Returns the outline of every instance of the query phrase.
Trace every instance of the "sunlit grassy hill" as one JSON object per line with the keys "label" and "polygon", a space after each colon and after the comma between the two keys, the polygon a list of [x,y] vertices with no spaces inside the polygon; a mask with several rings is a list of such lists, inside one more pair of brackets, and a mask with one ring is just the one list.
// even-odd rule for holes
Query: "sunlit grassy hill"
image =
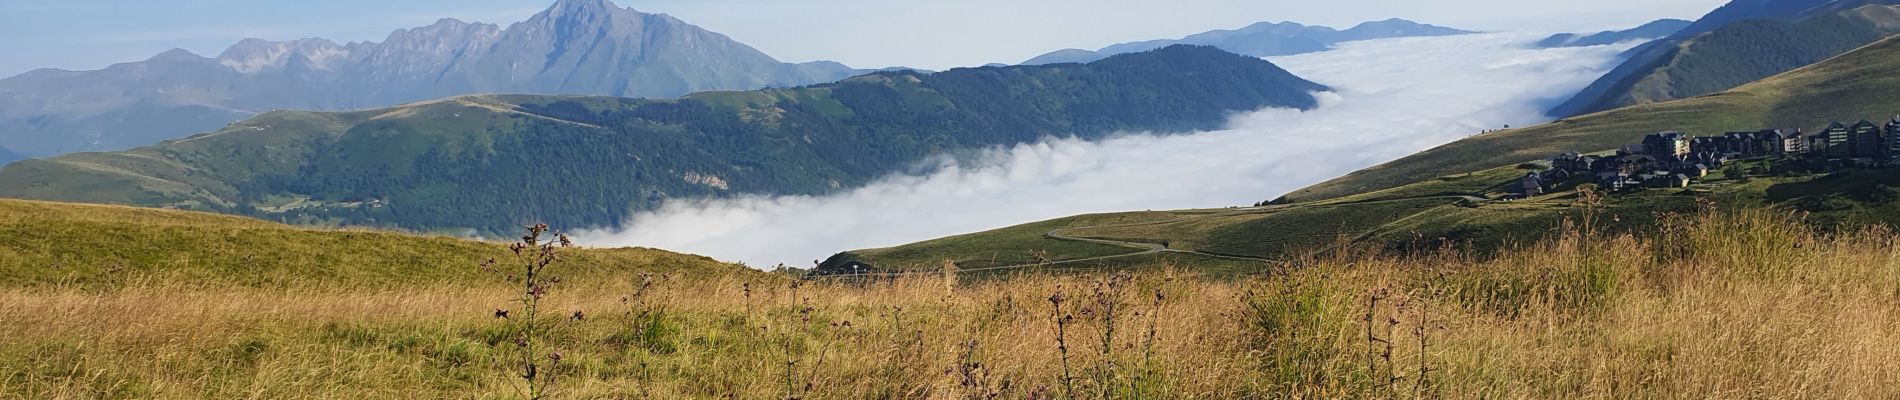
{"label": "sunlit grassy hill", "polygon": [[[508,255],[505,244],[448,237],[365,230],[301,228],[247,218],[186,211],[0,199],[0,286],[110,286],[138,280],[250,286],[399,286],[502,279],[479,270],[479,262]],[[620,276],[645,272],[685,275],[712,275],[751,273],[750,269],[705,258],[649,249],[584,249],[567,253],[575,277]]]}
{"label": "sunlit grassy hill", "polygon": [[836,255],[821,267],[829,273],[847,273],[853,263],[884,271],[941,269],[947,259],[963,269],[1004,267],[1008,270],[1033,270],[1039,265],[1065,268],[1115,268],[1164,260],[1217,275],[1257,272],[1301,256],[1326,253],[1345,246],[1372,246],[1398,251],[1412,251],[1453,245],[1482,252],[1546,239],[1566,222],[1583,218],[1586,206],[1599,215],[1605,228],[1638,231],[1653,230],[1660,215],[1692,212],[1703,202],[1725,207],[1776,208],[1806,212],[1808,223],[1821,228],[1847,228],[1877,224],[1900,224],[1900,175],[1889,169],[1810,171],[1798,162],[1760,161],[1734,162],[1687,189],[1651,189],[1584,200],[1570,190],[1514,201],[1499,201],[1526,171],[1512,166],[1440,177],[1398,187],[1314,202],[1208,210],[1154,211],[1082,215],[880,249],[854,250]]}
{"label": "sunlit grassy hill", "polygon": [[[1620,64],[1566,102],[1549,111],[1553,116],[1575,116],[1619,107],[1675,100],[1719,92],[1831,58],[1900,32],[1900,9],[1892,0],[1786,0],[1782,1],[1739,1],[1716,11],[1672,35],[1638,47],[1625,54]],[[1745,10],[1755,6],[1769,9]]]}

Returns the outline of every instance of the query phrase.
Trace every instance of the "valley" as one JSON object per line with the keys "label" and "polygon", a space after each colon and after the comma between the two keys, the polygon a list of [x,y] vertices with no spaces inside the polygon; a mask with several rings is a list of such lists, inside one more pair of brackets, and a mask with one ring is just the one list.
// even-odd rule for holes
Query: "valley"
{"label": "valley", "polygon": [[[1715,95],[1624,109],[1530,127],[1481,134],[1325,182],[1254,207],[1221,211],[1133,212],[1070,217],[1030,225],[1068,227],[1098,225],[1079,222],[1141,218],[1142,224],[1118,227],[1085,227],[1062,231],[1077,238],[1123,242],[1165,244],[1168,248],[1284,261],[1328,252],[1345,244],[1370,245],[1402,252],[1451,245],[1487,252],[1538,240],[1588,209],[1616,222],[1611,227],[1637,232],[1652,229],[1661,214],[1691,213],[1704,202],[1731,207],[1780,207],[1804,210],[1818,226],[1832,227],[1891,224],[1891,202],[1863,192],[1841,193],[1845,187],[1863,191],[1892,185],[1885,169],[1815,172],[1814,167],[1776,167],[1773,161],[1739,165],[1683,190],[1655,190],[1604,198],[1601,204],[1580,206],[1577,191],[1560,190],[1510,202],[1492,202],[1520,191],[1512,188],[1526,172],[1520,164],[1543,161],[1566,151],[1603,151],[1642,141],[1644,135],[1675,129],[1709,136],[1732,131],[1756,131],[1765,126],[1799,126],[1809,132],[1847,116],[1886,115],[1900,107],[1877,96],[1852,96],[1843,93],[1878,93],[1900,84],[1870,70],[1889,69],[1900,40],[1889,39],[1830,60]],[[840,274],[839,266],[861,264],[874,271],[936,268],[946,262],[975,265],[987,264],[985,254],[1018,263],[1042,260],[1114,267],[1119,263],[1102,255],[1134,253],[1123,247],[1025,235],[1026,225],[886,248],[849,251],[835,255],[819,269]],[[1233,264],[1218,261],[1209,265],[1217,273],[1241,273],[1271,268],[1272,263]]]}
{"label": "valley", "polygon": [[1231,115],[1226,126],[1210,131],[1121,135],[1099,140],[1053,139],[999,148],[939,169],[899,173],[861,187],[821,196],[746,196],[702,202],[679,201],[636,215],[620,228],[577,232],[592,242],[660,247],[768,266],[782,263],[803,268],[840,250],[884,247],[1086,213],[1221,207],[1256,203],[1269,194],[1292,190],[1493,128],[1541,122],[1539,100],[1559,97],[1588,83],[1622,47],[1535,49],[1527,45],[1543,35],[1478,34],[1347,43],[1335,51],[1272,59],[1276,64],[1320,83],[1338,82],[1313,110],[1268,109]]}

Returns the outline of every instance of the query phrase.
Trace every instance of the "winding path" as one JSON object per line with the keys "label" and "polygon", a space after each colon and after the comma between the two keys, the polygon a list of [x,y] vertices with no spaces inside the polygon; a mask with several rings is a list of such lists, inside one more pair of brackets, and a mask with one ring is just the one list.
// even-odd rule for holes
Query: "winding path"
{"label": "winding path", "polygon": [[[1130,253],[1051,261],[1043,263],[1033,263],[965,269],[959,269],[958,273],[1004,271],[1040,267],[1047,267],[1167,253],[1181,254],[1222,259],[1285,264],[1286,261],[1267,258],[1217,253],[1197,250],[1175,249],[1162,244],[1072,236],[1063,233],[1067,231],[1101,228],[1113,228],[1163,224],[1181,221],[1181,217],[1168,220],[1060,228],[1044,233],[1043,237],[1056,240],[1122,247],[1141,250]],[[1491,199],[1470,195],[1440,194],[1371,199],[1319,204],[1304,204],[1308,207],[1334,207],[1437,198],[1483,202]],[[1271,212],[1286,205],[1270,206],[1244,207],[1199,215],[1195,218]],[[941,270],[926,271],[887,272],[831,275],[828,277],[879,277],[933,274],[942,274]]]}
{"label": "winding path", "polygon": [[[1266,258],[1213,253],[1193,250],[1173,249],[1161,244],[1070,236],[1063,234],[1062,231],[1083,229],[1138,226],[1165,223],[1179,221],[1177,220],[1073,227],[1055,229],[1043,234],[1045,238],[1057,240],[1141,249],[1141,251],[1130,253],[1033,263],[965,269],[958,269],[957,273],[992,272],[1070,264],[1169,253],[1185,254],[1212,258],[1273,263],[1285,263],[1281,261]],[[942,274],[941,270],[927,271],[886,272],[830,275],[826,277],[883,277],[937,274]],[[1209,215],[1225,215],[1239,213],[1239,211],[1222,212]]]}

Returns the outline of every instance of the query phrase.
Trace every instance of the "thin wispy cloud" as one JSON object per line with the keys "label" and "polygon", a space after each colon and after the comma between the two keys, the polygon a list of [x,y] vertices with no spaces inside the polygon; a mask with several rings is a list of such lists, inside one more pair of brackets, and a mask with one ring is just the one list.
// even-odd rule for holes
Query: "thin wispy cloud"
{"label": "thin wispy cloud", "polygon": [[425,26],[444,18],[451,18],[469,22],[483,22],[505,26],[525,20],[543,9],[530,7],[513,7],[490,9],[456,10],[447,12],[413,13],[383,18],[366,19],[340,26],[335,23],[316,25],[231,25],[188,27],[152,30],[96,31],[76,38],[79,42],[109,44],[136,43],[169,43],[213,39],[258,38],[273,40],[289,40],[310,37],[322,37],[324,33],[333,33],[348,27],[362,26],[364,30],[373,30],[385,33],[399,29]]}
{"label": "thin wispy cloud", "polygon": [[222,27],[200,27],[158,30],[118,31],[106,31],[96,32],[76,38],[80,43],[97,44],[130,44],[173,43],[213,39],[248,38],[301,38],[300,34],[310,31],[296,27],[271,26],[226,26]]}
{"label": "thin wispy cloud", "polygon": [[524,21],[535,14],[544,10],[546,7],[508,7],[506,8],[459,10],[454,10],[443,13],[412,13],[393,18],[389,21],[392,26],[406,27],[427,25],[444,18],[452,18],[468,22],[477,22],[495,24],[505,27],[514,23]]}
{"label": "thin wispy cloud", "polygon": [[800,266],[838,251],[892,245],[1082,213],[1246,205],[1335,176],[1496,127],[1541,122],[1543,104],[1571,93],[1603,73],[1615,55],[1630,45],[1541,50],[1526,48],[1531,35],[1488,34],[1433,38],[1409,38],[1349,43],[1336,51],[1271,59],[1296,74],[1334,87],[1337,92],[1320,94],[1322,105],[1314,110],[1267,109],[1234,116],[1227,130],[1174,135],[1133,134],[1096,142],[1055,138],[985,151],[976,156],[939,160],[933,173],[893,176],[864,187],[831,196],[752,196],[733,199],[674,201],[629,219],[622,230],[583,231],[577,237],[594,246],[651,246],[762,266],[783,263]]}

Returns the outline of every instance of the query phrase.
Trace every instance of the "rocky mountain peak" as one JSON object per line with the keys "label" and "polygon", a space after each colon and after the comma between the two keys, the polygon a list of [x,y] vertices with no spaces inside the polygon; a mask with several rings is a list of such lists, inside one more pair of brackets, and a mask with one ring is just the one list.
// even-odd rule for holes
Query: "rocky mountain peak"
{"label": "rocky mountain peak", "polygon": [[465,22],[454,18],[443,18],[432,24],[427,26],[393,31],[380,45],[386,48],[435,53],[467,46],[482,46],[491,42],[501,31],[500,27],[493,24]]}
{"label": "rocky mountain peak", "polygon": [[621,8],[610,0],[558,0],[549,7],[548,11],[559,14],[573,12],[593,12],[613,10],[620,10]]}
{"label": "rocky mountain peak", "polygon": [[1380,21],[1365,22],[1344,31],[1348,34],[1377,37],[1414,36],[1431,36],[1464,34],[1473,32],[1420,23],[1398,18],[1391,18]]}
{"label": "rocky mountain peak", "polygon": [[230,47],[217,58],[220,64],[242,73],[255,73],[266,70],[283,68],[293,59],[299,60],[303,67],[322,70],[329,69],[338,61],[349,59],[350,50],[327,39],[309,38],[283,42],[275,42],[249,37]]}
{"label": "rocky mountain peak", "polygon": [[[1289,21],[1282,22],[1258,22],[1237,30],[1239,32],[1251,33],[1264,32],[1287,32],[1309,28],[1307,25]],[[1330,28],[1320,27],[1315,27],[1330,30]]]}
{"label": "rocky mountain peak", "polygon": [[[392,31],[382,42],[356,42],[344,45],[318,38],[282,42],[246,38],[212,59],[178,51],[163,54],[150,61],[96,71],[69,72],[48,70],[0,80],[0,140],[12,151],[33,156],[130,147],[215,129],[254,111],[277,109],[343,110],[368,108],[474,93],[574,94],[634,97],[669,97],[710,90],[740,90],[830,82],[861,72],[837,63],[786,64],[732,39],[663,14],[642,13],[604,0],[549,0],[553,5],[527,20],[503,26],[444,18],[426,26]],[[118,115],[156,115],[163,123],[131,121]],[[109,132],[85,137],[68,133],[76,131]],[[26,138],[56,138],[28,143]]]}
{"label": "rocky mountain peak", "polygon": [[202,60],[203,57],[182,48],[174,48],[156,55],[149,59],[151,61],[163,61],[186,60]]}
{"label": "rocky mountain peak", "polygon": [[535,17],[538,18],[544,17],[557,21],[586,22],[595,22],[612,19],[623,15],[640,17],[646,14],[627,8],[623,8],[608,0],[560,0]]}

